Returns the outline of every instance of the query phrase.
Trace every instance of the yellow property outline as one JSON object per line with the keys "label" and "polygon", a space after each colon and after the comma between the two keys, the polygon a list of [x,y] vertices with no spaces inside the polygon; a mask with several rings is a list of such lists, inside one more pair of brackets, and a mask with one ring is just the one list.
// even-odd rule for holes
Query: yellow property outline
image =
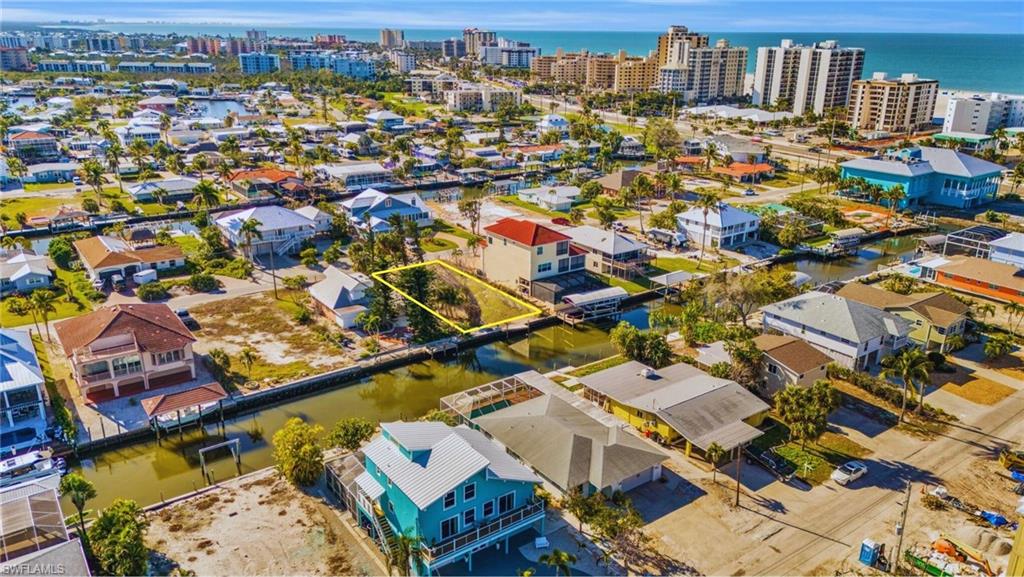
{"label": "yellow property outline", "polygon": [[[405,265],[371,273],[372,277],[439,319],[446,324],[459,331],[463,334],[469,333],[531,317],[544,313],[541,309],[530,303],[509,294],[488,284],[473,276],[441,260],[431,260],[423,262]],[[414,268],[434,265],[438,265],[481,285],[487,289],[498,293],[530,311],[530,312],[471,328],[465,329],[427,305],[414,298],[390,282],[383,278],[383,275]]]}

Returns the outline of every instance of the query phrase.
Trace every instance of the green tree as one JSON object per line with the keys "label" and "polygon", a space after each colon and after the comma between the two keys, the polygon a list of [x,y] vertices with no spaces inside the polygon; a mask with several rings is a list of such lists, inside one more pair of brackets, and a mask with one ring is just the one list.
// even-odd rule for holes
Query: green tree
{"label": "green tree", "polygon": [[366,419],[359,417],[343,418],[337,422],[332,429],[328,437],[328,443],[332,446],[336,446],[351,452],[358,450],[362,445],[372,437],[376,427]]}
{"label": "green tree", "polygon": [[664,335],[652,332],[644,333],[631,324],[622,320],[610,333],[610,339],[617,352],[630,359],[658,368],[666,365],[671,359],[672,353]]}
{"label": "green tree", "polygon": [[62,497],[69,499],[77,512],[78,533],[83,539],[87,539],[85,520],[86,513],[85,508],[87,502],[95,498],[97,495],[94,485],[78,472],[71,472],[61,478],[59,486],[59,491]]}
{"label": "green tree", "polygon": [[555,569],[555,576],[561,575],[567,577],[571,575],[571,566],[577,562],[577,557],[570,553],[558,549],[554,549],[549,553],[542,554],[539,558],[539,562]]}
{"label": "green tree", "polygon": [[239,353],[239,360],[246,369],[247,376],[247,380],[251,381],[252,376],[251,374],[254,364],[258,361],[259,355],[251,346],[244,346]]}
{"label": "green tree", "polygon": [[55,304],[57,300],[56,294],[52,291],[48,289],[37,289],[30,294],[29,299],[29,304],[35,312],[42,320],[47,336],[47,341],[52,342],[50,330],[48,322],[50,314],[56,312]]}
{"label": "green tree", "polygon": [[275,433],[272,439],[274,460],[279,471],[292,483],[302,486],[309,486],[315,483],[323,469],[323,455],[320,439],[323,434],[323,428],[319,425],[309,425],[296,416],[287,421],[283,427]]}
{"label": "green tree", "polygon": [[1007,355],[1013,350],[1014,346],[1012,339],[1007,335],[999,333],[987,336],[984,345],[984,354],[987,359],[995,359]]}
{"label": "green tree", "polygon": [[149,550],[145,543],[145,535],[148,525],[144,511],[135,501],[119,498],[101,512],[89,529],[89,543],[95,560],[103,574],[116,576],[147,575],[149,569],[148,564]]}
{"label": "green tree", "polygon": [[456,416],[446,411],[436,408],[434,408],[427,412],[420,420],[432,422],[440,422],[452,427],[456,426],[459,424]]}
{"label": "green tree", "polygon": [[251,217],[243,221],[240,226],[238,234],[242,240],[241,244],[244,250],[246,257],[252,260],[252,246],[254,238],[262,240],[263,236],[260,228],[263,224],[255,218]]}
{"label": "green tree", "polygon": [[899,422],[903,422],[905,414],[908,394],[913,388],[915,380],[919,383],[919,396],[917,410],[919,414],[924,404],[924,387],[929,378],[929,374],[932,364],[924,350],[914,347],[907,347],[896,355],[890,355],[884,358],[882,362],[883,369],[880,374],[883,378],[898,377],[902,383],[902,398]]}
{"label": "green tree", "polygon": [[839,406],[839,394],[827,380],[819,380],[809,388],[790,386],[776,394],[775,399],[776,409],[781,419],[789,426],[791,438],[800,440],[802,449],[808,441],[816,441],[827,429],[829,415]]}
{"label": "green tree", "polygon": [[699,270],[704,258],[706,246],[711,241],[708,237],[709,229],[707,222],[709,213],[718,213],[720,209],[720,199],[715,192],[708,192],[699,195],[693,206],[701,211],[703,218],[703,226],[700,240],[701,246],[697,269]]}
{"label": "green tree", "polygon": [[98,204],[102,206],[102,188],[106,181],[104,175],[104,168],[96,159],[88,159],[80,165],[78,172],[83,182],[92,187],[95,193]]}
{"label": "green tree", "polygon": [[52,239],[47,250],[47,254],[59,268],[68,270],[77,253],[74,249],[71,241],[68,236],[59,236]]}
{"label": "green tree", "polygon": [[719,464],[725,455],[725,450],[716,442],[712,442],[707,448],[705,452],[706,460],[713,466],[713,483],[716,482],[716,478]]}

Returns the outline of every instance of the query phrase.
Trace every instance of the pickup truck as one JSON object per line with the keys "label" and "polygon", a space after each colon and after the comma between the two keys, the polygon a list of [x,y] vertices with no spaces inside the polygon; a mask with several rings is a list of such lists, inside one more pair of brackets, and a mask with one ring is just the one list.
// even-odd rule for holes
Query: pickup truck
{"label": "pickup truck", "polygon": [[766,469],[778,478],[781,482],[789,482],[795,474],[796,469],[790,462],[779,455],[772,449],[762,449],[752,446],[746,446],[744,450],[747,462],[759,465]]}

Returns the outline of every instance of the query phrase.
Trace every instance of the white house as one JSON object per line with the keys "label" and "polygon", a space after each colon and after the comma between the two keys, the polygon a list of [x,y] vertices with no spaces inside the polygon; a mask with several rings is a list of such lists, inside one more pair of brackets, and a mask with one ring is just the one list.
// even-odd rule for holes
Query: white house
{"label": "white house", "polygon": [[518,192],[519,199],[548,210],[568,212],[579,197],[580,190],[577,186],[562,185],[558,186],[545,186],[523,189]]}
{"label": "white house", "polygon": [[989,242],[990,253],[989,259],[996,262],[1012,265],[1020,269],[1024,269],[1024,234],[1020,233],[1011,233],[1003,237]]}
{"label": "white house", "polygon": [[537,122],[536,129],[540,132],[557,131],[563,133],[567,133],[569,129],[569,122],[564,116],[552,113],[543,116],[540,121]]}
{"label": "white house", "polygon": [[326,317],[332,319],[342,328],[351,328],[356,326],[356,317],[367,310],[368,299],[367,292],[372,286],[372,282],[369,277],[361,273],[343,271],[333,266],[329,266],[324,272],[325,278],[309,287],[309,291],[319,311]]}
{"label": "white house", "polygon": [[717,211],[708,211],[705,230],[705,217],[701,208],[693,208],[676,216],[678,230],[686,234],[688,241],[700,244],[704,244],[714,247],[734,247],[757,239],[759,231],[760,221],[758,216],[724,203],[720,203]]}
{"label": "white house", "polygon": [[199,180],[188,177],[174,177],[158,181],[148,181],[128,187],[129,194],[137,201],[147,202],[156,200],[159,190],[163,190],[164,200],[174,201],[192,199],[194,188],[199,184]]}
{"label": "white house", "polygon": [[343,164],[325,164],[317,165],[315,169],[321,176],[339,180],[347,191],[358,191],[389,183],[391,176],[391,171],[377,162],[354,162]]}
{"label": "white house", "polygon": [[124,146],[130,145],[134,140],[139,139],[143,140],[148,146],[152,146],[160,140],[161,134],[159,128],[141,124],[132,125],[117,127],[114,131]]}
{"label": "white house", "polygon": [[241,232],[242,224],[250,219],[254,219],[259,223],[258,227],[261,237],[251,238],[251,254],[267,254],[272,250],[277,254],[286,254],[296,251],[304,240],[311,238],[315,231],[315,223],[308,218],[289,209],[274,205],[269,205],[228,212],[217,215],[215,223],[229,242],[236,247],[246,246],[246,240]]}
{"label": "white house", "polygon": [[812,291],[762,308],[764,332],[777,332],[801,339],[828,355],[839,364],[858,371],[877,364],[886,356],[905,347],[909,342],[909,337],[912,327],[908,321],[894,314],[835,295]]}
{"label": "white house", "polygon": [[316,234],[325,234],[330,230],[333,219],[332,215],[313,205],[306,205],[295,210],[296,213],[307,218],[313,222]]}

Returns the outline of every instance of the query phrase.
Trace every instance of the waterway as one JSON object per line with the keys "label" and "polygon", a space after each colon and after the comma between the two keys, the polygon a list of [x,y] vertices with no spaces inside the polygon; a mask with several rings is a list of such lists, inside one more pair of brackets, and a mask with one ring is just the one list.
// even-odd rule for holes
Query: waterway
{"label": "waterway", "polygon": [[918,237],[909,235],[889,238],[860,246],[856,253],[845,258],[834,260],[805,259],[781,265],[788,270],[797,271],[808,274],[815,285],[838,280],[847,280],[874,272],[880,267],[896,259],[907,259],[913,256],[918,245]]}
{"label": "waterway", "polygon": [[[428,361],[377,375],[363,381],[292,401],[228,421],[225,435],[219,435],[216,425],[186,433],[183,438],[173,434],[159,443],[152,441],[106,452],[84,460],[77,467],[96,486],[98,497],[89,503],[91,508],[102,508],[118,497],[131,498],[146,506],[205,486],[200,469],[198,449],[229,439],[238,439],[241,450],[241,473],[272,465],[271,437],[289,418],[298,417],[329,429],[338,419],[359,416],[375,422],[416,418],[437,407],[441,397],[530,369],[545,371],[568,365],[580,366],[614,353],[608,338],[610,323],[602,326],[581,325],[575,329],[558,326],[537,331],[513,342],[486,345],[447,362]],[[215,479],[225,479],[239,473],[227,450],[207,458]],[[623,319],[641,328],[647,328],[649,311],[663,304],[651,303],[624,313]]]}

